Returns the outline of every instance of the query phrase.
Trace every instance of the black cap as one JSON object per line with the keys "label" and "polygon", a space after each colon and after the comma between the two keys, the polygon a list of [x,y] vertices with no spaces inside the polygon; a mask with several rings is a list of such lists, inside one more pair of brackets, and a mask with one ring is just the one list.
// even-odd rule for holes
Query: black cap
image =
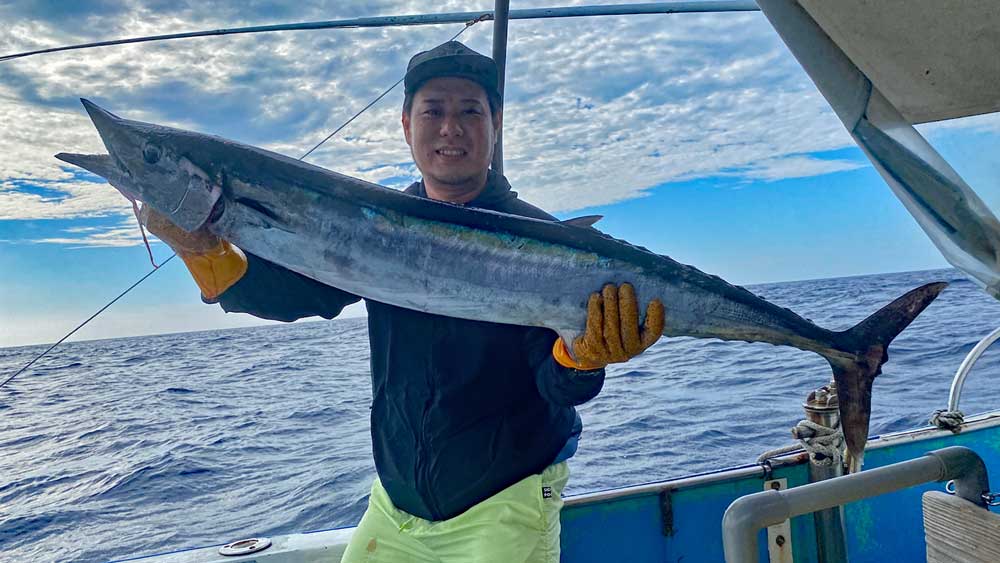
{"label": "black cap", "polygon": [[433,78],[451,76],[464,78],[480,84],[491,99],[499,100],[498,77],[498,70],[494,60],[475,51],[456,41],[449,41],[430,50],[421,52],[412,57],[409,62],[404,80],[404,89],[407,94],[413,94],[427,81]]}

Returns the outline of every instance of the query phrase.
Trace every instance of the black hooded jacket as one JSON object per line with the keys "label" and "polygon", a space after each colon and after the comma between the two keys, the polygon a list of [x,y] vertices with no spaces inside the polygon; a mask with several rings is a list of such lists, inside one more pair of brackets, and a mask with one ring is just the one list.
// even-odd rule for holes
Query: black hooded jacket
{"label": "black hooded jacket", "polygon": [[[398,509],[432,521],[451,518],[527,476],[541,472],[557,458],[579,430],[575,406],[593,398],[603,386],[604,370],[579,371],[562,367],[550,355],[556,336],[551,330],[458,319],[414,311],[367,299],[373,397],[371,424],[375,464],[381,483]],[[333,318],[359,297],[323,284],[248,253],[248,272],[216,300],[229,312],[245,312],[264,318],[288,321],[310,316]],[[506,179],[491,172],[485,189],[469,206],[553,221],[554,217],[518,199]],[[426,197],[423,183],[414,183],[405,192]]]}

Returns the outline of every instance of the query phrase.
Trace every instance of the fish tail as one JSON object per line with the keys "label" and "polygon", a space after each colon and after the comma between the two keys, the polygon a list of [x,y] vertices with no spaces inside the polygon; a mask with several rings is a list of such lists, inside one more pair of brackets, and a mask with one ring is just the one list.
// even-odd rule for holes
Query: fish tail
{"label": "fish tail", "polygon": [[823,354],[832,367],[837,389],[841,424],[847,446],[849,471],[853,473],[860,469],[867,440],[870,417],[872,383],[882,370],[882,365],[888,360],[887,347],[940,293],[948,285],[945,281],[923,285],[908,292],[846,331],[834,333],[834,346],[837,350]]}

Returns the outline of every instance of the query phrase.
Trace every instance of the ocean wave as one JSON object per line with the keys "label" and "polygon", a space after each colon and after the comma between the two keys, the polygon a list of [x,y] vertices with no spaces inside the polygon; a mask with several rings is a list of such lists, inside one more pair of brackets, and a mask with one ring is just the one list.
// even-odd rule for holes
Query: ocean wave
{"label": "ocean wave", "polygon": [[[0,529],[3,556],[19,561],[52,559],[45,554],[62,553],[65,560],[102,560],[201,544],[254,532],[282,533],[351,524],[361,515],[374,474],[370,439],[367,331],[362,318],[70,344],[55,348],[41,370],[14,381],[0,392],[4,420],[16,422],[0,430],[0,500],[5,514]],[[819,356],[779,347],[686,338],[667,338],[625,366],[610,366],[602,394],[579,409],[585,424],[568,491],[576,493],[672,477],[751,462],[764,450],[791,443],[788,430],[804,416],[800,405],[809,391],[830,380],[829,368]],[[749,288],[830,328],[851,326],[910,288],[935,279],[954,279],[953,285],[889,348],[890,360],[874,388],[872,431],[883,433],[924,425],[931,412],[946,405],[951,377],[965,353],[994,327],[1000,305],[952,270],[761,285]],[[997,391],[987,375],[1000,367],[1000,350],[988,352],[971,378],[961,406],[969,413],[996,405]],[[0,349],[1,364],[14,371],[45,348]],[[67,530],[87,530],[69,538]]]}

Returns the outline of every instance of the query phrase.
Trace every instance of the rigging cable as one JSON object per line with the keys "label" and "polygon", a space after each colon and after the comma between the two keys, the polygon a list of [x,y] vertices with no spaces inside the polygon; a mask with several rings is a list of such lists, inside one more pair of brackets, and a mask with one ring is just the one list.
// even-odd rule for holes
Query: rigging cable
{"label": "rigging cable", "polygon": [[[129,38],[48,48],[0,56],[0,62],[41,54],[126,44],[202,37],[269,32],[332,29],[348,29],[448,24],[465,22],[475,18],[483,20],[494,19],[493,11],[485,11],[353,18],[349,19],[220,29]],[[557,7],[511,10],[508,15],[510,20],[602,16],[643,15],[688,13],[740,12],[760,11],[754,0],[673,0],[630,4]]]}
{"label": "rigging cable", "polygon": [[[177,254],[173,254],[158,266],[153,262],[154,268],[87,319],[43,352],[37,356],[15,373],[0,383],[0,389],[4,386],[92,320],[148,278],[161,267],[174,258]],[[302,160],[338,133],[363,113],[384,97],[404,80],[405,75],[394,84],[337,128],[330,134],[298,159]],[[482,21],[489,19],[490,15],[486,14],[465,23],[464,27],[448,41],[452,41],[456,39],[472,26]],[[150,261],[154,260],[150,249]],[[142,238],[146,241],[144,230]],[[149,247],[147,240],[146,245],[148,251]],[[141,220],[139,229],[142,229]],[[135,210],[135,201],[133,205]]]}
{"label": "rigging cable", "polygon": [[[298,160],[302,160],[308,156],[322,145],[352,122],[363,113],[388,94],[400,84],[405,79],[405,75],[368,104],[321,141],[300,157]],[[448,40],[453,41],[456,39],[472,26],[487,19],[489,15],[487,14],[466,22],[465,26],[457,33]]]}
{"label": "rigging cable", "polygon": [[[2,387],[12,380],[18,375],[23,372],[34,363],[88,323],[109,307],[120,299],[159,269],[157,266],[143,276],[137,281],[104,306],[51,346],[41,354],[36,357],[18,371],[0,383],[0,387]],[[160,267],[164,265],[177,255],[172,255],[163,262]]]}

